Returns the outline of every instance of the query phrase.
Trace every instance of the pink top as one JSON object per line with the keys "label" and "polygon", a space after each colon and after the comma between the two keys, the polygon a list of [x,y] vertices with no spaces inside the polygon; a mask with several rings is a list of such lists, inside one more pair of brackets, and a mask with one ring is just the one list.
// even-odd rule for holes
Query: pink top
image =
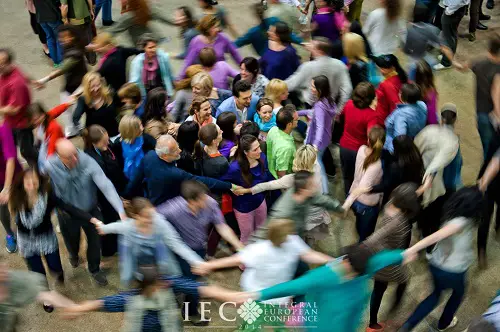
{"label": "pink top", "polygon": [[428,92],[426,97],[424,101],[427,107],[427,125],[434,124],[438,124],[437,101],[437,92],[436,90],[432,90]]}
{"label": "pink top", "polygon": [[[363,170],[363,164],[367,156],[367,146],[364,145],[359,148],[356,159],[354,180],[350,189],[350,192],[358,188],[365,188],[380,184],[383,173],[381,160],[371,164],[366,170]],[[382,193],[378,193],[374,194],[364,194],[358,197],[356,200],[363,204],[370,206],[374,206],[378,205],[382,197]],[[355,198],[350,195],[346,200],[354,200]]]}

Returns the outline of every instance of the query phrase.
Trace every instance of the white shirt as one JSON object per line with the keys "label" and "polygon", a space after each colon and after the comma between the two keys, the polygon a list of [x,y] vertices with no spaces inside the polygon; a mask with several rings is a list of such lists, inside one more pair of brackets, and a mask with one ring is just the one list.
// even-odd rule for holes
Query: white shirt
{"label": "white shirt", "polygon": [[[284,243],[279,247],[275,247],[270,240],[263,240],[247,246],[238,254],[242,262],[246,267],[241,277],[240,284],[243,290],[249,292],[257,291],[285,282],[290,281],[293,277],[301,255],[305,254],[310,249],[304,241],[297,235],[289,235]],[[269,300],[263,302],[270,304],[286,304],[290,302],[290,297],[286,297]]]}
{"label": "white shirt", "polygon": [[286,4],[297,7],[300,6],[300,2],[297,0],[280,0],[281,3]]}
{"label": "white shirt", "polygon": [[453,15],[457,10],[464,6],[468,6],[470,4],[470,0],[441,0],[439,4],[441,8],[445,8],[445,14],[449,16]]}
{"label": "white shirt", "polygon": [[[194,117],[195,116],[191,115],[185,119],[185,123],[187,121],[194,121]],[[216,124],[216,118],[211,116],[212,120],[212,122],[210,123]]]}
{"label": "white shirt", "polygon": [[405,21],[399,17],[393,21],[389,21],[387,18],[386,9],[380,8],[371,12],[367,18],[363,27],[363,32],[366,36],[372,49],[373,54],[377,56],[387,54],[393,54],[406,39],[406,35],[407,31]]}
{"label": "white shirt", "polygon": [[277,114],[279,111],[280,110],[284,107],[282,106],[278,106],[280,107],[274,108],[272,112],[273,112],[273,115],[277,115]]}
{"label": "white shirt", "polygon": [[247,116],[247,107],[246,107],[242,110],[240,110],[237,106],[236,109],[239,115],[242,122],[242,124],[245,120],[246,122]]}

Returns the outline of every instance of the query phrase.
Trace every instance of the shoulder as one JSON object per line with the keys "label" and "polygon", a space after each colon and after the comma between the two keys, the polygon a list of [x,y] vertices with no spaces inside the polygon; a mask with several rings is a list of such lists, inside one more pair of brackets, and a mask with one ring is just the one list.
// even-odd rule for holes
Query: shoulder
{"label": "shoulder", "polygon": [[162,60],[164,61],[168,61],[169,59],[169,53],[168,53],[161,49],[158,49],[157,53]]}
{"label": "shoulder", "polygon": [[144,53],[142,53],[138,54],[134,59],[133,57],[132,64],[132,65],[136,65],[144,61],[145,55]]}
{"label": "shoulder", "polygon": [[228,35],[223,32],[220,32],[218,36],[218,40],[219,38],[220,40],[225,42],[232,43],[232,42]]}

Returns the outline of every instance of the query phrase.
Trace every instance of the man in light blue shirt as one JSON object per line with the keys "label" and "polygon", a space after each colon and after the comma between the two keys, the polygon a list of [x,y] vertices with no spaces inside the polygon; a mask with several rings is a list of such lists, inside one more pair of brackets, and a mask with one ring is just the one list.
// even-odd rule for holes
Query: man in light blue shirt
{"label": "man in light blue shirt", "polygon": [[237,123],[242,123],[247,120],[252,121],[254,116],[256,112],[256,106],[259,100],[258,96],[252,94],[251,88],[251,84],[245,80],[241,80],[233,84],[233,97],[227,99],[220,104],[218,108],[216,114],[217,118],[221,113],[226,112],[230,112],[235,114],[237,118]]}

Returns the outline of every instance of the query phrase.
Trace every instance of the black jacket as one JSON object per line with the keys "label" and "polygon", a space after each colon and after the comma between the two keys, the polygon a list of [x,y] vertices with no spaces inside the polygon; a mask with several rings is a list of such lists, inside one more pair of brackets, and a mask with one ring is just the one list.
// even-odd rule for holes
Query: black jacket
{"label": "black jacket", "polygon": [[139,54],[142,52],[134,48],[126,48],[118,46],[114,52],[110,54],[98,70],[102,77],[104,77],[109,86],[117,93],[121,86],[127,82],[126,72],[127,64],[127,60],[130,56]]}

